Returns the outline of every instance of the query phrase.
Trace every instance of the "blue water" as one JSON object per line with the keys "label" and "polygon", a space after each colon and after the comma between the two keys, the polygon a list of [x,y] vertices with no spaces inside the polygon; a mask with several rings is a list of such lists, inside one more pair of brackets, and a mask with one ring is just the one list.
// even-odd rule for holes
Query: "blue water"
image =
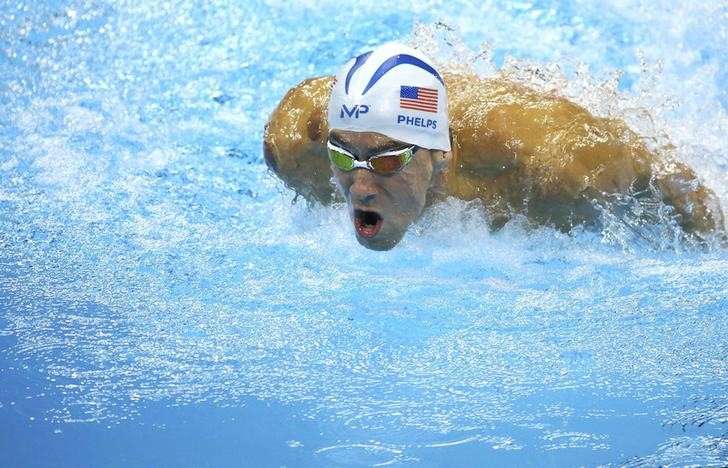
{"label": "blue water", "polygon": [[454,2],[238,1],[118,2],[18,0],[0,3],[0,369],[0,466],[585,466],[728,466],[728,250],[686,245],[670,224],[632,229],[607,211],[603,230],[560,233],[549,228],[531,229],[516,219],[492,235],[479,205],[451,200],[427,214],[392,252],[365,251],[355,240],[343,206],[321,208],[297,199],[264,167],[261,141],[264,122],[285,91],[306,77],[333,73],[347,58],[388,39],[413,42],[449,66],[466,64],[485,76],[496,73],[572,99],[599,115],[624,118],[656,147],[669,141],[728,207],[728,6],[721,2],[679,6],[671,2]]}

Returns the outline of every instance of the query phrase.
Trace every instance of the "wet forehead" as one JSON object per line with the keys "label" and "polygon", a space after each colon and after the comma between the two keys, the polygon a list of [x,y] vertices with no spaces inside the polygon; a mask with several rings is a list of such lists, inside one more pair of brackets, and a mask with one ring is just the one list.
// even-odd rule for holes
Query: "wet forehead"
{"label": "wet forehead", "polygon": [[349,151],[356,156],[369,156],[386,151],[412,146],[400,141],[392,139],[384,135],[373,132],[359,132],[339,130],[332,130],[329,136],[331,142]]}

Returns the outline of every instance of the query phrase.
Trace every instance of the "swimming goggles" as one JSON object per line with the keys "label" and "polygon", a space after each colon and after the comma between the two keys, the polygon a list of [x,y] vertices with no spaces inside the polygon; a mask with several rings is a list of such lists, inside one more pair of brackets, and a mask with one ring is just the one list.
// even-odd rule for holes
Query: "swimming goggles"
{"label": "swimming goggles", "polygon": [[398,150],[384,152],[371,157],[364,161],[357,160],[351,153],[344,149],[337,147],[328,140],[327,145],[329,157],[333,164],[339,169],[346,172],[350,171],[356,168],[365,168],[379,174],[386,175],[392,174],[404,168],[412,159],[417,147],[413,146]]}

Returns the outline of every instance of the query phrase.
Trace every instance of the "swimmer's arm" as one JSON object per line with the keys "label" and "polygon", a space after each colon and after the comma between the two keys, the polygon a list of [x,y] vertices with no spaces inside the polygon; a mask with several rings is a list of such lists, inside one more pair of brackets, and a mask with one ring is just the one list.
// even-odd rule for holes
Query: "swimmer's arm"
{"label": "swimmer's arm", "polygon": [[706,234],[725,231],[725,222],[720,204],[715,193],[700,182],[691,168],[684,164],[675,162],[671,162],[657,169],[655,176],[655,182],[663,195],[664,199],[672,205],[680,217],[680,223],[687,232]]}
{"label": "swimmer's arm", "polygon": [[640,141],[626,141],[618,130],[609,126],[607,121],[593,117],[587,111],[564,99],[544,95],[506,81],[481,82],[490,99],[470,100],[461,117],[456,111],[457,140],[459,169],[455,187],[465,198],[480,197],[492,211],[523,213],[534,222],[551,224],[566,230],[579,223],[594,220],[598,214],[587,198],[606,193],[626,193],[636,180],[649,179],[651,155],[636,144]]}
{"label": "swimmer's arm", "polygon": [[484,192],[493,194],[537,222],[548,222],[567,230],[576,223],[587,222],[598,214],[589,206],[592,199],[606,198],[610,194],[625,194],[643,191],[652,183],[658,192],[657,196],[674,207],[681,225],[688,232],[706,233],[723,228],[722,214],[714,194],[698,181],[690,168],[680,163],[665,164],[664,159],[648,150],[640,137],[619,120],[594,117],[584,109],[564,99],[544,96],[524,89],[515,88],[499,96],[501,100],[484,112],[484,126],[488,132],[488,140],[481,138],[479,159],[502,162],[503,172],[493,174],[486,164],[481,171],[477,164],[470,164],[471,180],[477,171]]}
{"label": "swimmer's arm", "polygon": [[587,191],[600,194],[630,194],[641,200],[658,200],[673,207],[676,220],[686,232],[704,235],[723,230],[724,224],[722,212],[715,194],[701,182],[691,168],[675,160],[667,154],[650,151],[642,139],[622,121],[617,119],[602,119],[588,115],[584,118],[586,127],[590,127],[589,138],[583,132],[579,136],[589,142],[574,149],[574,163],[566,169],[576,171],[568,177],[573,185],[578,177],[585,177]]}
{"label": "swimmer's arm", "polygon": [[334,77],[321,77],[306,80],[289,90],[272,114],[265,128],[264,141],[264,157],[269,168],[291,188],[311,202],[327,204],[333,200],[334,188],[330,181],[332,175],[325,144],[328,133],[326,117],[326,107]]}

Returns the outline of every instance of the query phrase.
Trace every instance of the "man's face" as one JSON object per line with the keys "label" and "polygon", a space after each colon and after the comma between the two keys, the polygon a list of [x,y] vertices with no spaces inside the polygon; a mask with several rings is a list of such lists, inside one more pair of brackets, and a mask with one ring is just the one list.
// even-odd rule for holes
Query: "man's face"
{"label": "man's face", "polygon": [[[387,250],[393,248],[403,237],[409,225],[417,219],[425,205],[427,192],[432,181],[433,165],[429,150],[418,148],[411,162],[399,171],[389,175],[381,175],[366,169],[358,168],[348,172],[342,171],[332,164],[332,169],[337,185],[346,199],[358,242],[366,247],[375,250]],[[383,152],[405,148],[412,146],[377,133],[334,130],[329,137],[334,145],[347,150],[361,161],[366,160]]]}

